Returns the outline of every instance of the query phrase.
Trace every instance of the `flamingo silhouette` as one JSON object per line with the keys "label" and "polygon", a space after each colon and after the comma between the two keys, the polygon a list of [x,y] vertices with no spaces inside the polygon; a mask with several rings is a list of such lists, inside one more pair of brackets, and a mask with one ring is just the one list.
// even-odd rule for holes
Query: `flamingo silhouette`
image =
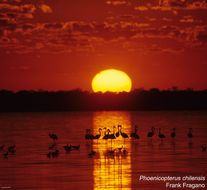
{"label": "flamingo silhouette", "polygon": [[127,133],[122,132],[122,126],[120,126],[120,132],[121,136],[125,139],[130,137],[126,134]]}
{"label": "flamingo silhouette", "polygon": [[116,139],[114,132],[115,134],[115,128],[117,127],[113,126],[113,133],[111,134],[109,134],[109,139]]}
{"label": "flamingo silhouette", "polygon": [[126,133],[122,132],[122,126],[120,124],[120,134],[122,137],[123,139],[124,137],[124,145],[125,143],[125,139],[129,138],[129,137]]}
{"label": "flamingo silhouette", "polygon": [[80,150],[80,145],[68,145],[68,144],[62,147],[64,148],[66,152],[69,152],[73,150]]}
{"label": "flamingo silhouette", "polygon": [[53,133],[49,133],[49,137],[55,142],[57,139],[58,141],[58,137],[57,134]]}
{"label": "flamingo silhouette", "polygon": [[171,133],[171,137],[174,139],[176,136],[176,128],[173,128]]}
{"label": "flamingo silhouette", "polygon": [[159,128],[158,138],[159,137],[162,141],[165,137],[166,136],[162,133],[161,132],[161,128]]}
{"label": "flamingo silhouette", "polygon": [[115,134],[115,128],[117,127],[113,126],[113,133],[111,135],[109,130],[108,139],[111,139],[111,150],[112,148],[112,140],[116,139],[114,132]]}
{"label": "flamingo silhouette", "polygon": [[70,145],[73,150],[80,150],[80,145]]}
{"label": "flamingo silhouette", "polygon": [[104,139],[106,140],[109,139],[110,133],[110,129],[107,129],[103,138]]}
{"label": "flamingo silhouette", "polygon": [[99,139],[101,137],[101,133],[102,129],[100,127],[98,131],[99,131],[99,134],[95,135],[93,139]]}
{"label": "flamingo silhouette", "polygon": [[95,137],[91,134],[91,129],[86,129],[85,138],[87,140],[91,140]]}
{"label": "flamingo silhouette", "polygon": [[69,146],[68,144],[62,147],[65,149],[66,153],[70,152],[71,150],[72,152],[72,148],[70,144]]}
{"label": "flamingo silhouette", "polygon": [[189,131],[187,135],[190,140],[193,138],[192,129],[193,128],[189,128]]}
{"label": "flamingo silhouette", "polygon": [[148,132],[147,136],[148,138],[152,138],[154,136],[154,132],[155,128],[153,127],[152,126],[151,131]]}
{"label": "flamingo silhouette", "polygon": [[15,154],[16,152],[16,148],[15,150],[16,146],[14,145],[10,146],[8,148],[8,153]]}
{"label": "flamingo silhouette", "polygon": [[120,129],[121,125],[118,125],[117,128],[118,130],[115,135],[117,137],[121,136],[120,135]]}
{"label": "flamingo silhouette", "polygon": [[130,135],[131,138],[138,139],[140,138],[138,134],[137,133],[138,128],[135,124],[134,133],[133,131]]}
{"label": "flamingo silhouette", "polygon": [[127,153],[127,151],[124,147],[123,152],[123,154],[126,155]]}

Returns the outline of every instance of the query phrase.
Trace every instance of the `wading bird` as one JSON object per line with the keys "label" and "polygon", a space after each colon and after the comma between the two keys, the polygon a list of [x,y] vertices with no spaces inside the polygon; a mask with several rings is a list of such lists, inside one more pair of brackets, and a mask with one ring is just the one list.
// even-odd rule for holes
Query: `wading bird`
{"label": "wading bird", "polygon": [[104,139],[106,140],[109,139],[110,133],[110,129],[107,129],[103,138]]}
{"label": "wading bird", "polygon": [[134,128],[134,133],[133,131],[130,135],[131,138],[135,139],[139,139],[140,138],[138,134],[137,133],[138,128],[136,124]]}
{"label": "wading bird", "polygon": [[120,135],[120,129],[121,125],[118,125],[117,128],[118,130],[115,134],[116,137],[119,137]]}
{"label": "wading bird", "polygon": [[49,133],[49,137],[55,142],[57,139],[58,141],[58,137],[57,134],[53,133]]}
{"label": "wading bird", "polygon": [[113,126],[113,133],[111,134],[109,134],[109,139],[113,139],[111,140],[116,139],[115,134],[115,128],[117,127]]}
{"label": "wading bird", "polygon": [[71,146],[73,150],[80,150],[80,145],[69,145]]}
{"label": "wading bird", "polygon": [[125,139],[129,138],[129,137],[126,133],[122,132],[122,126],[120,124],[120,134],[122,137],[123,139],[124,137],[124,145],[125,143]]}
{"label": "wading bird", "polygon": [[151,131],[148,132],[147,136],[148,138],[152,138],[153,137],[155,133],[154,134],[155,128],[153,127],[152,126]]}
{"label": "wading bird", "polygon": [[115,134],[115,127],[116,129],[115,125],[113,128],[113,133],[111,135],[109,130],[108,140],[109,139],[111,139],[111,150],[112,148],[112,140],[116,139],[114,132]]}
{"label": "wading bird", "polygon": [[166,136],[162,133],[161,132],[161,128],[159,128],[158,138],[159,137],[162,141],[165,137]]}
{"label": "wading bird", "polygon": [[125,139],[130,137],[126,134],[127,133],[122,132],[122,126],[120,124],[120,132],[121,136]]}
{"label": "wading bird", "polygon": [[65,149],[66,153],[70,152],[71,150],[72,152],[72,148],[70,144],[69,146],[68,144],[62,147]]}
{"label": "wading bird", "polygon": [[86,129],[85,139],[88,140],[93,140],[94,138],[94,137],[91,133],[91,129]]}
{"label": "wading bird", "polygon": [[8,153],[15,154],[16,152],[16,146],[14,145],[10,146],[8,148]]}
{"label": "wading bird", "polygon": [[99,134],[96,134],[93,139],[99,139],[101,136],[102,129],[100,127],[98,130]]}
{"label": "wading bird", "polygon": [[193,128],[189,128],[189,131],[187,135],[190,140],[193,138],[192,129]]}
{"label": "wading bird", "polygon": [[176,128],[173,128],[171,134],[171,138],[173,138],[173,140],[176,136]]}

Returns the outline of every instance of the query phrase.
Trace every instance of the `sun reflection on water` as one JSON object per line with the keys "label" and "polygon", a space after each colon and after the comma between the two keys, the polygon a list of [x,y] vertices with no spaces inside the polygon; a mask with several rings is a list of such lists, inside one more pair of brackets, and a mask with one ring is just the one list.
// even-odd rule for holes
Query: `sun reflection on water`
{"label": "sun reflection on water", "polygon": [[103,139],[104,134],[108,128],[112,133],[116,133],[118,130],[117,126],[120,125],[122,126],[122,131],[130,135],[131,129],[131,120],[129,112],[96,112],[93,116],[93,133],[97,135],[99,128],[102,128],[102,133],[101,138],[93,142],[93,148],[97,153],[97,157],[94,157],[94,167],[93,171],[94,181],[94,190],[121,189],[131,189],[131,154],[130,156],[131,148],[131,144],[129,139],[124,140],[124,139],[121,135],[112,140],[110,139],[107,140]]}

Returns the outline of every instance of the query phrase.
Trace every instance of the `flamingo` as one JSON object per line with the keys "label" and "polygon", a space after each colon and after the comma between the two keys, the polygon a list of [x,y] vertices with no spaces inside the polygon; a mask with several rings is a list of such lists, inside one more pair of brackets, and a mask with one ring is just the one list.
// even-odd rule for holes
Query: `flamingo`
{"label": "flamingo", "polygon": [[153,127],[152,126],[151,131],[148,132],[147,136],[148,138],[152,138],[154,136],[154,132],[155,128]]}
{"label": "flamingo", "polygon": [[171,133],[171,137],[174,139],[176,136],[176,128],[173,128]]}
{"label": "flamingo", "polygon": [[125,143],[125,139],[129,138],[129,137],[126,133],[122,132],[122,126],[120,124],[120,133],[122,137],[123,139],[124,137],[124,145]]}
{"label": "flamingo", "polygon": [[99,139],[101,137],[101,133],[102,129],[100,127],[98,131],[99,131],[99,134],[95,135],[93,139]]}
{"label": "flamingo", "polygon": [[15,154],[16,152],[15,148],[17,147],[14,145],[10,146],[8,148],[8,153]]}
{"label": "flamingo", "polygon": [[112,148],[112,140],[116,139],[114,132],[115,134],[115,127],[116,129],[115,125],[113,128],[113,133],[111,135],[109,130],[108,140],[109,139],[111,139],[111,150]]}
{"label": "flamingo", "polygon": [[115,135],[117,137],[121,136],[120,135],[120,129],[121,125],[119,125],[117,126],[118,130]]}
{"label": "flamingo", "polygon": [[85,139],[88,140],[90,140],[90,144],[92,145],[92,141],[94,138],[93,134],[91,134],[91,129],[86,129]]}
{"label": "flamingo", "polygon": [[70,152],[71,150],[72,152],[72,148],[70,144],[70,147],[68,144],[62,147],[65,149],[66,153]]}
{"label": "flamingo", "polygon": [[91,129],[86,129],[85,139],[87,140],[91,140],[95,137],[91,134]]}
{"label": "flamingo", "polygon": [[189,128],[189,131],[187,135],[190,140],[193,138],[192,129],[193,128]]}
{"label": "flamingo", "polygon": [[73,150],[80,150],[80,145],[70,145]]}
{"label": "flamingo", "polygon": [[130,137],[126,134],[127,133],[122,132],[122,126],[120,124],[120,132],[121,136],[125,139]]}
{"label": "flamingo", "polygon": [[165,137],[166,136],[162,133],[161,132],[161,128],[159,128],[158,138],[159,137],[162,141]]}
{"label": "flamingo", "polygon": [[127,151],[124,147],[123,152],[123,154],[126,155],[127,153]]}
{"label": "flamingo", "polygon": [[108,133],[110,133],[110,129],[107,129],[103,138],[104,139],[106,140],[109,139],[110,134]]}
{"label": "flamingo", "polygon": [[58,137],[57,134],[53,133],[49,133],[49,137],[55,142],[57,139],[58,141]]}
{"label": "flamingo", "polygon": [[140,138],[138,134],[137,135],[137,130],[138,128],[135,124],[134,133],[133,131],[130,135],[131,138],[138,139]]}
{"label": "flamingo", "polygon": [[115,134],[115,128],[117,127],[113,126],[113,133],[111,134],[109,134],[109,139],[116,139],[114,132]]}

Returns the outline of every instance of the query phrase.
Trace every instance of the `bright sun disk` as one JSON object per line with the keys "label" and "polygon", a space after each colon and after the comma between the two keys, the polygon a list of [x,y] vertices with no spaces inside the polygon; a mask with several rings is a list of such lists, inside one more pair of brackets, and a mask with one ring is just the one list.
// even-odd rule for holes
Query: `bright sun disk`
{"label": "bright sun disk", "polygon": [[109,70],[104,70],[100,72],[95,75],[92,81],[92,88],[94,92],[108,92],[128,92],[131,90],[132,84],[130,77],[124,72],[119,70],[113,69],[107,69]]}

